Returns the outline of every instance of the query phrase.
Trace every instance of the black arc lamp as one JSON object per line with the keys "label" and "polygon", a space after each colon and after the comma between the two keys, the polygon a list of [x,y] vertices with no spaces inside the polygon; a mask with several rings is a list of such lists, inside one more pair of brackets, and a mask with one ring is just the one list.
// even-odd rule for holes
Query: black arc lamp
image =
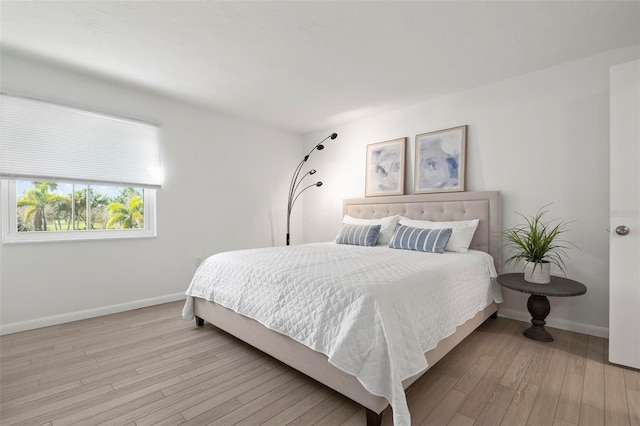
{"label": "black arc lamp", "polygon": [[290,185],[288,197],[286,245],[290,245],[290,218],[294,204],[300,195],[306,190],[313,187],[319,187],[323,185],[322,181],[318,181],[312,184],[305,186],[300,190],[298,190],[302,182],[306,176],[313,175],[316,173],[316,169],[311,169],[301,177],[299,176],[304,165],[315,150],[321,151],[326,147],[322,144],[329,139],[333,140],[337,138],[337,133],[332,133],[313,147],[311,151],[307,154],[299,164],[294,171]]}

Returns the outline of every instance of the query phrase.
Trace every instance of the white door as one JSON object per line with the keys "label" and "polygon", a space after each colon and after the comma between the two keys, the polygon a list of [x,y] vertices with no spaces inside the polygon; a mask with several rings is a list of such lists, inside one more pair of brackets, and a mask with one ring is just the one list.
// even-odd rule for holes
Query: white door
{"label": "white door", "polygon": [[610,281],[609,362],[640,369],[640,163],[640,60],[611,67],[610,76]]}

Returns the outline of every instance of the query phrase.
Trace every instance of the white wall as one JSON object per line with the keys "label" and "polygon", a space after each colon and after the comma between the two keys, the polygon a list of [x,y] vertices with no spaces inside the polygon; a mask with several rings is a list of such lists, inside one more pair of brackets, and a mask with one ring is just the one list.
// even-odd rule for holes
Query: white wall
{"label": "white wall", "polygon": [[[575,221],[566,236],[580,248],[568,251],[571,258],[567,263],[567,276],[584,283],[588,288],[587,295],[571,298],[550,298],[552,310],[547,322],[552,326],[603,336],[608,334],[608,267],[609,137],[609,66],[638,58],[640,49],[636,46],[616,50],[496,83],[306,136],[305,143],[308,149],[330,132],[336,131],[340,136],[320,153],[314,154],[309,162],[325,185],[305,194],[304,242],[327,241],[335,237],[342,215],[342,198],[364,197],[365,148],[367,144],[408,136],[405,193],[413,193],[414,140],[417,134],[468,124],[467,171],[467,191],[500,190],[503,198],[503,228],[521,223],[515,211],[532,214],[545,204],[552,203],[549,218],[556,217]],[[501,314],[528,321],[530,317],[526,309],[526,295],[504,289],[505,302],[501,307]]]}
{"label": "white wall", "polygon": [[[29,59],[3,55],[1,65],[2,89],[8,92],[26,94],[67,104],[162,123],[165,183],[157,195],[158,237],[149,239],[0,245],[0,323],[3,332],[10,332],[172,300],[182,297],[195,270],[196,259],[225,250],[284,244],[286,221],[286,195],[291,172],[302,156],[301,136],[244,120],[112,82],[66,70]],[[301,237],[299,230],[300,216],[295,223],[294,236]]]}

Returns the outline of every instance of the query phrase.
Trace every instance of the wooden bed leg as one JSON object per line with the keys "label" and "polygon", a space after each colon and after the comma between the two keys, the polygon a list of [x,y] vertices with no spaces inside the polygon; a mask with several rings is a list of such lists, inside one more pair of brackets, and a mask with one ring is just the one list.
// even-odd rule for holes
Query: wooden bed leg
{"label": "wooden bed leg", "polygon": [[197,316],[195,316],[195,320],[196,324],[198,327],[202,327],[204,324],[204,319],[201,318]]}
{"label": "wooden bed leg", "polygon": [[497,311],[493,313],[490,317],[492,319],[497,319],[498,315],[497,316]]}
{"label": "wooden bed leg", "polygon": [[366,411],[366,416],[367,426],[381,426],[382,420],[382,413],[379,414],[367,408]]}

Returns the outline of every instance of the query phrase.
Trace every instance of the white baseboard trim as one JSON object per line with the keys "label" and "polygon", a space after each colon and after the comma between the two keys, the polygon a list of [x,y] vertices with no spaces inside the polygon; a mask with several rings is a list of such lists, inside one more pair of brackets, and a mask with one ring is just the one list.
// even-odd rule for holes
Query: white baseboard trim
{"label": "white baseboard trim", "polygon": [[8,334],[61,324],[74,321],[91,318],[141,308],[166,303],[186,299],[184,292],[128,302],[120,304],[69,313],[2,325],[0,325],[0,335]]}
{"label": "white baseboard trim", "polygon": [[[547,326],[564,330],[605,338],[609,338],[609,330],[608,328],[561,319],[551,317],[547,317],[545,320]],[[530,313],[526,312],[500,308],[498,312],[498,316],[530,323],[531,319]]]}
{"label": "white baseboard trim", "polygon": [[[176,293],[168,295],[145,299],[81,311],[41,318],[20,322],[0,325],[0,335],[8,334],[56,325],[79,320],[91,318],[166,303],[186,299],[185,293]],[[546,320],[547,326],[594,336],[605,338],[609,338],[609,328],[548,317]],[[531,319],[530,314],[526,312],[507,309],[499,309],[498,316],[529,323]]]}

